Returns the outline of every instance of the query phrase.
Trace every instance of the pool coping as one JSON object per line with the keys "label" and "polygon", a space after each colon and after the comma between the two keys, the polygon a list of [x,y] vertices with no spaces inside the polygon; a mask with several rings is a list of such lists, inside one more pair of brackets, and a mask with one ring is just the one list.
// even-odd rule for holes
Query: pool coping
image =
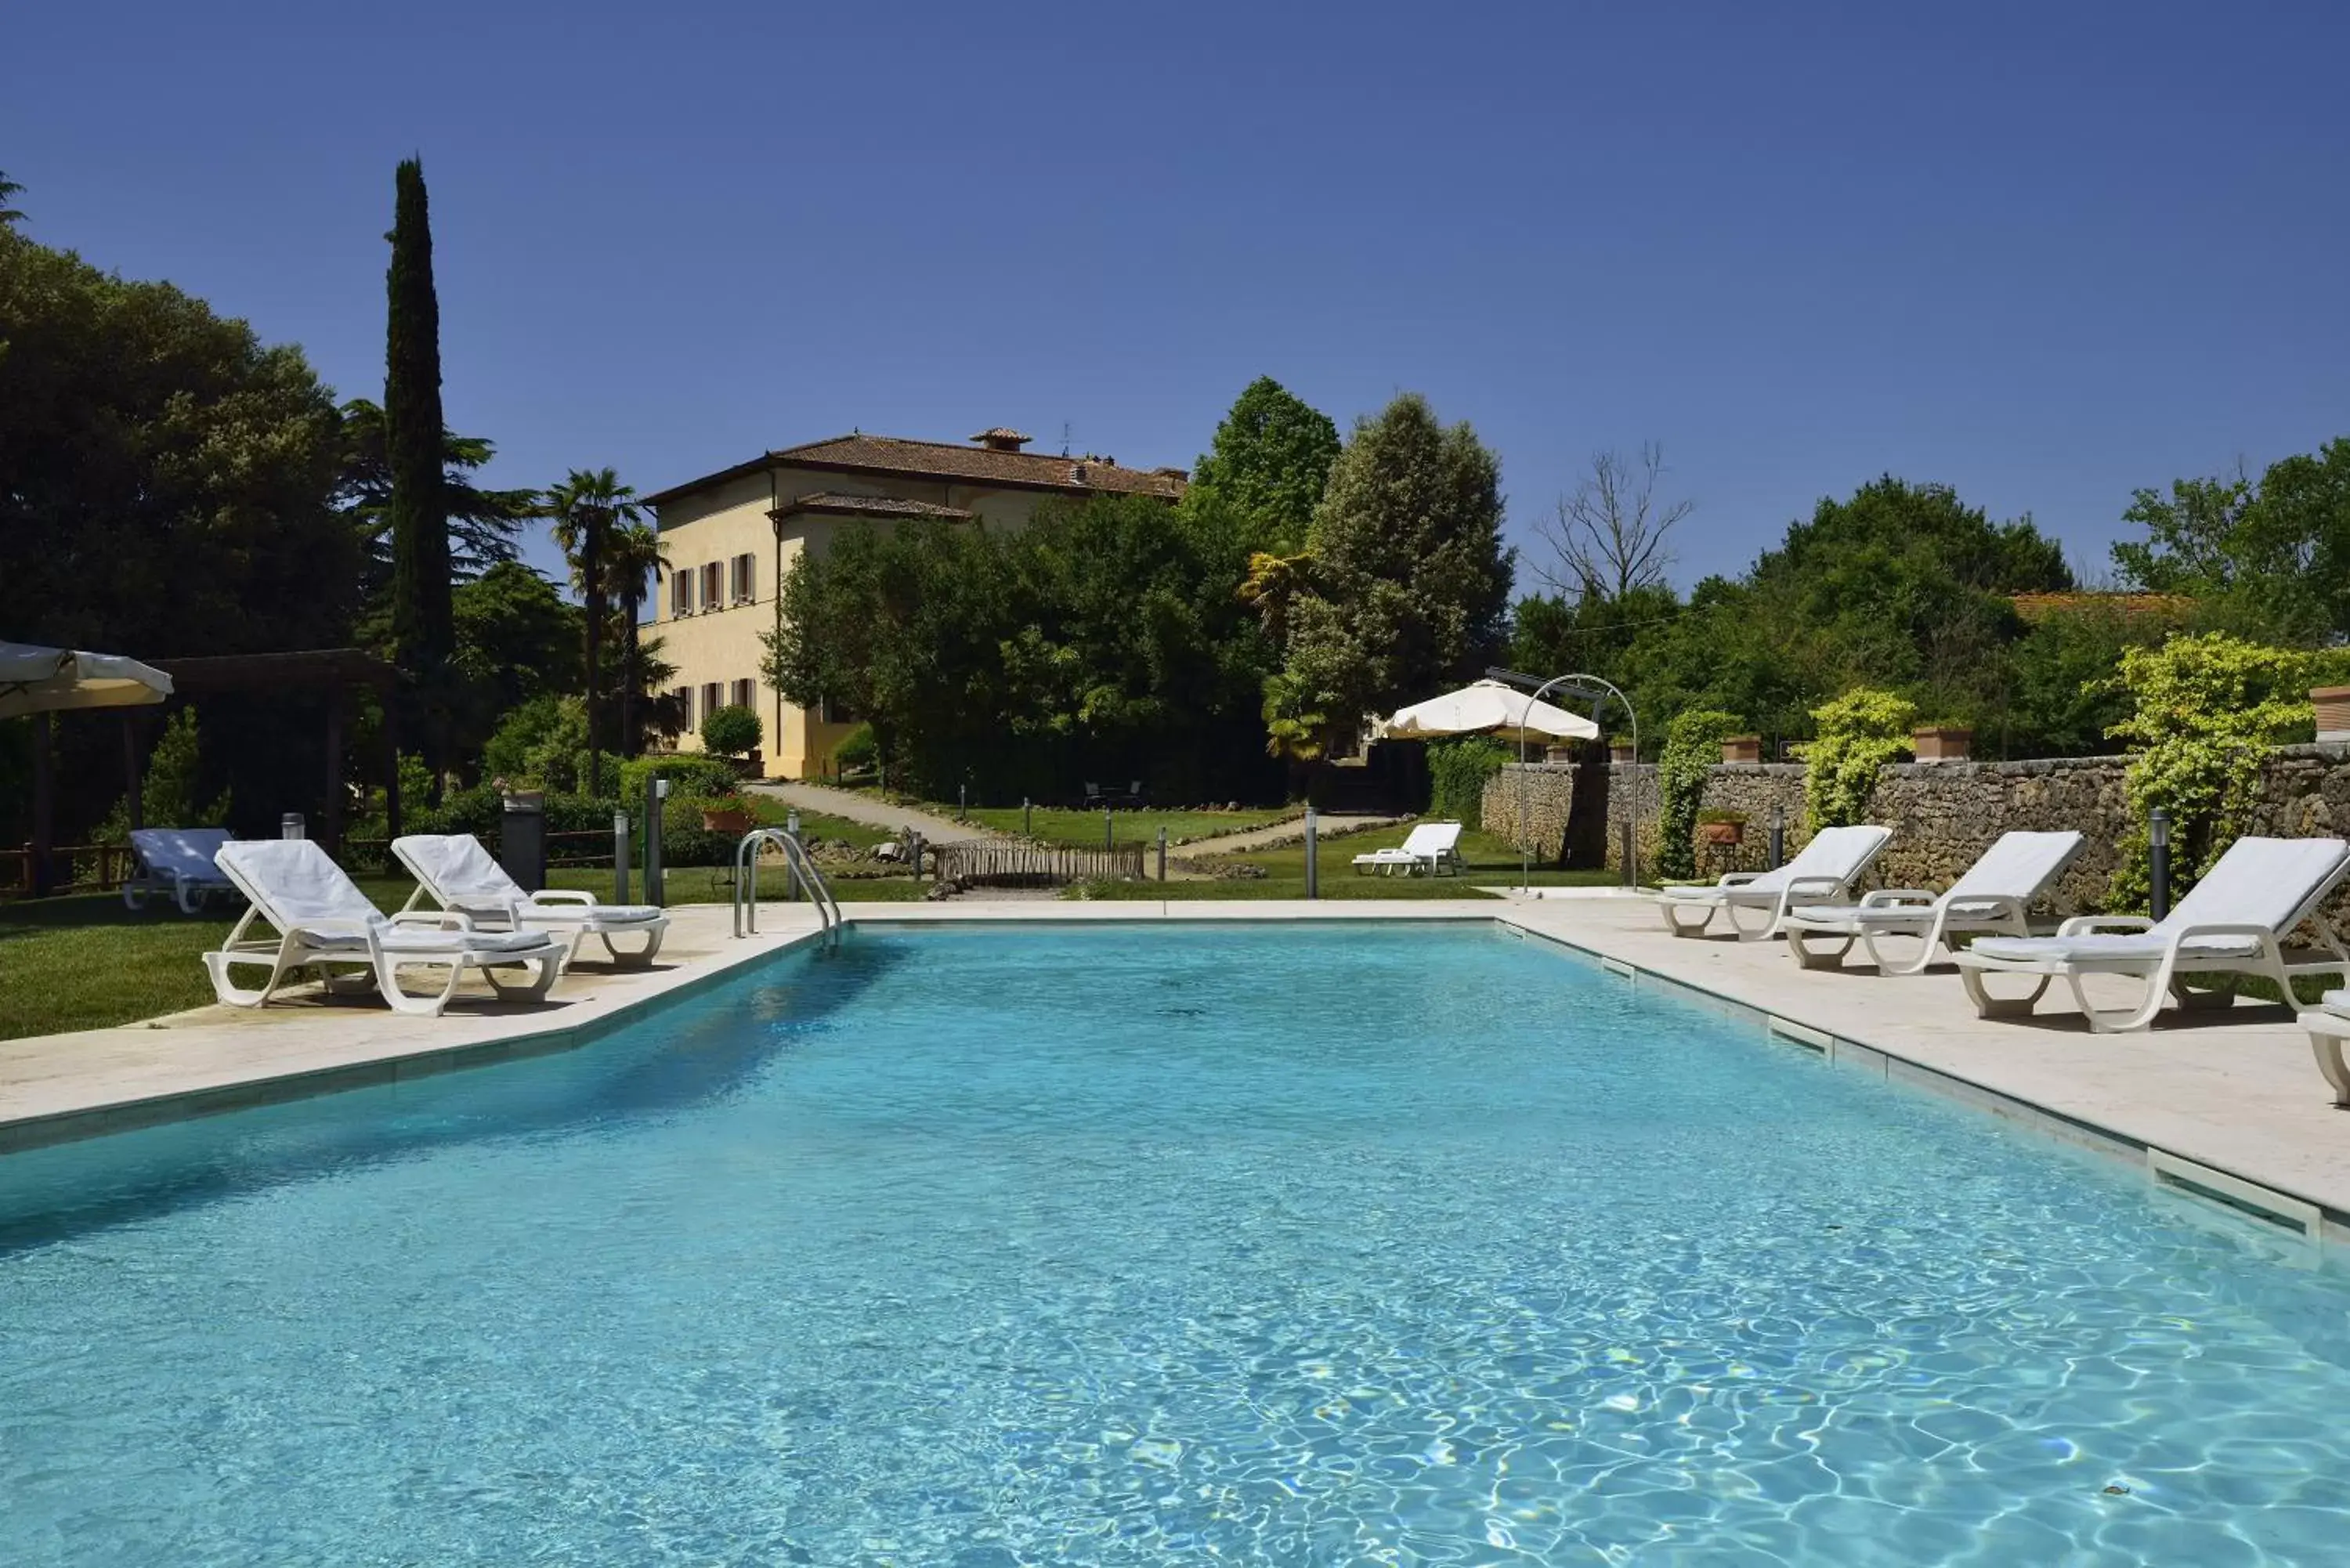
{"label": "pool coping", "polygon": [[[1663,990],[1791,1048],[1811,1051],[1831,1064],[1983,1111],[2059,1143],[2134,1165],[2156,1186],[2300,1224],[2312,1249],[2350,1249],[2350,1210],[2318,1194],[2046,1105],[1918,1058],[1913,1051],[1874,1033],[1754,1002],[1730,984],[1706,984],[1627,955],[1602,931],[1562,930],[1552,925],[1575,901],[1479,899],[1384,901],[1160,900],[849,906],[845,912],[850,929],[1095,927],[1104,924],[1481,924],[1525,938],[1634,985]],[[577,1049],[723,982],[746,967],[820,940],[822,933],[803,915],[738,946],[709,907],[698,907],[694,919],[709,946],[672,971],[638,974],[625,997],[579,999],[554,1020],[530,1012],[469,1021],[487,1032],[471,1040],[438,1044],[411,1031],[367,1051],[310,1066],[233,1073],[216,1081],[84,1101],[57,1110],[25,1112],[0,1101],[0,1156],[80,1139]],[[358,1014],[370,1023],[389,1023],[388,1012]],[[91,1035],[143,1033],[148,1026],[134,1025]],[[770,909],[769,919],[794,918]]]}

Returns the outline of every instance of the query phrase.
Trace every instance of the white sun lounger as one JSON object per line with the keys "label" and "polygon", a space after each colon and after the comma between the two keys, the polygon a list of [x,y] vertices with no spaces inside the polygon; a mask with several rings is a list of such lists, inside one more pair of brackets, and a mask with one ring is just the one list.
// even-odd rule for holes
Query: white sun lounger
{"label": "white sun lounger", "polygon": [[214,863],[215,851],[232,840],[226,829],[206,828],[144,828],[132,830],[128,836],[138,861],[136,873],[125,880],[120,890],[127,909],[141,909],[150,895],[172,898],[184,914],[197,914],[209,894],[234,895],[234,886]]}
{"label": "white sun lounger", "polygon": [[[404,910],[413,909],[428,896],[444,908],[462,911],[484,929],[569,929],[570,936],[565,961],[567,969],[588,936],[598,937],[615,963],[639,966],[650,963],[660,945],[670,918],[660,907],[601,905],[591,891],[550,889],[533,894],[522,889],[473,835],[432,836],[417,835],[393,840],[392,853],[419,882]],[[615,934],[641,938],[641,944],[624,950],[612,941]]]}
{"label": "white sun lounger", "polygon": [[[1669,929],[1677,936],[1694,937],[1707,929],[1716,913],[1725,913],[1741,940],[1760,940],[1778,933],[1789,912],[1795,908],[1848,898],[1852,887],[1883,849],[1891,831],[1877,825],[1821,829],[1785,866],[1762,873],[1730,873],[1711,886],[1662,888],[1658,900]],[[1751,928],[1739,919],[1740,909],[1761,909],[1768,917],[1762,926]],[[1692,910],[1699,916],[1692,924],[1684,918]]]}
{"label": "white sun lounger", "polygon": [[[477,970],[501,997],[544,998],[557,978],[566,949],[545,931],[475,931],[469,918],[453,910],[383,915],[314,841],[281,839],[232,842],[220,848],[215,863],[251,903],[221,950],[202,955],[222,1002],[260,1007],[292,973],[312,969],[331,991],[347,979],[375,987],[396,1012],[433,1017],[441,1014],[468,969]],[[444,969],[447,979],[438,993],[411,994],[400,990],[396,971],[412,966]],[[238,988],[231,981],[235,967],[266,968],[268,978],[259,988]],[[256,918],[278,930],[278,940],[244,938]],[[509,982],[500,971],[534,967],[536,976],[525,983]],[[335,973],[352,968],[362,971],[358,977]]]}
{"label": "white sun lounger", "polygon": [[2334,1106],[2350,1109],[2350,1062],[2345,1062],[2344,1043],[2350,1038],[2350,991],[2337,990],[2324,993],[2317,1009],[2301,1012],[2299,1023],[2309,1033],[2312,1049],[2320,1070],[2333,1089]]}
{"label": "white sun lounger", "polygon": [[1432,875],[1442,875],[1448,868],[1457,872],[1462,864],[1457,846],[1462,827],[1459,822],[1421,823],[1411,829],[1403,845],[1356,856],[1352,862],[1358,874],[1369,868],[1389,873],[1401,868],[1407,875],[1424,867]]}
{"label": "white sun lounger", "polygon": [[[1981,938],[1958,957],[1962,980],[1981,1017],[2028,1015],[2053,979],[2064,978],[2093,1031],[2142,1030],[2151,1023],[2168,992],[2184,1006],[2207,1005],[2207,998],[2186,991],[2179,979],[2189,973],[2223,972],[2259,975],[2275,983],[2290,1006],[2293,977],[2329,974],[2350,979],[2350,954],[2316,910],[2350,868],[2350,845],[2338,838],[2291,839],[2240,838],[2166,919],[2158,924],[2140,917],[2083,916],[2066,921],[2054,938]],[[2138,1008],[2116,1015],[2093,1009],[2081,981],[2089,974],[2121,974],[2145,979],[2147,992]],[[2035,989],[2022,998],[1995,998],[1984,985],[1991,972],[2035,976]],[[2303,921],[2314,919],[2325,950],[2287,950],[2283,941]],[[2230,1004],[2233,995],[2221,992],[2210,1004]]]}
{"label": "white sun lounger", "polygon": [[[1993,933],[2029,936],[2026,911],[2079,854],[2086,843],[2080,832],[2009,832],[2004,834],[1941,896],[1921,889],[1883,889],[1867,894],[1857,906],[1806,906],[1789,912],[1783,922],[1790,950],[1804,968],[1838,969],[1856,942],[1862,945],[1880,975],[1911,974],[1924,970],[1940,947],[1955,935]],[[1919,940],[1917,953],[1907,960],[1888,960],[1877,943],[1895,936]]]}

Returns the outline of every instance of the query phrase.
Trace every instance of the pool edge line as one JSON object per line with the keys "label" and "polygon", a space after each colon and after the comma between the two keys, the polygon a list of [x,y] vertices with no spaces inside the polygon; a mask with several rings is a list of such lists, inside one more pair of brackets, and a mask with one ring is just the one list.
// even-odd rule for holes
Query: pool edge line
{"label": "pool edge line", "polygon": [[1898,1049],[1807,1023],[1674,975],[1666,974],[1564,936],[1524,925],[1498,911],[1492,919],[1590,965],[1600,972],[1635,986],[1668,989],[1682,1001],[1752,1029],[1768,1044],[1820,1056],[1838,1070],[1858,1070],[1887,1083],[1989,1115],[2050,1141],[2120,1162],[2145,1174],[2149,1190],[2185,1194],[2215,1207],[2224,1206],[2197,1192],[2195,1182],[2172,1179],[2180,1169],[2210,1171],[2226,1179],[2228,1207],[2266,1209],[2278,1217],[2314,1216],[2306,1236],[2313,1248],[2350,1252],[2350,1213],[2304,1193],[2176,1150],[1914,1060]]}

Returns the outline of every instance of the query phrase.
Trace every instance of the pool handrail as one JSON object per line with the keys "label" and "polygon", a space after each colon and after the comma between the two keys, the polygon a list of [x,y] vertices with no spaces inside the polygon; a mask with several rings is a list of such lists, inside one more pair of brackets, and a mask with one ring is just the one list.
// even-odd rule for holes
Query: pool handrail
{"label": "pool handrail", "polygon": [[845,922],[837,898],[803,845],[786,828],[757,827],[743,836],[735,851],[733,922],[733,934],[736,938],[756,933],[757,878],[760,847],[770,843],[781,845],[790,872],[807,888],[818,914],[823,940],[827,947],[837,947]]}

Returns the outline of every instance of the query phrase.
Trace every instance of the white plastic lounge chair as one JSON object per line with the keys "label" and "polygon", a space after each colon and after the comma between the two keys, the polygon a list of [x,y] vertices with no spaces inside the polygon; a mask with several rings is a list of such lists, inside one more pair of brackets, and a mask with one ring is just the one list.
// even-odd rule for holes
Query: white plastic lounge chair
{"label": "white plastic lounge chair", "polygon": [[[550,889],[533,894],[520,888],[473,835],[432,836],[417,835],[394,839],[391,851],[419,883],[402,912],[416,909],[425,897],[472,917],[479,929],[570,929],[565,963],[567,970],[588,935],[598,936],[615,963],[636,966],[649,964],[660,945],[670,918],[659,907],[601,905],[591,891]],[[615,934],[641,938],[641,945],[624,950],[613,942]]]}
{"label": "white plastic lounge chair", "polygon": [[[1792,909],[1848,898],[1853,886],[1885,846],[1891,831],[1877,825],[1825,828],[1815,835],[1794,858],[1774,870],[1759,873],[1730,873],[1711,886],[1662,888],[1658,900],[1668,927],[1677,936],[1696,937],[1705,930],[1717,912],[1725,914],[1741,940],[1761,940],[1777,934]],[[1763,925],[1750,928],[1738,918],[1740,909],[1760,909],[1768,916]],[[1699,916],[1692,924],[1685,918],[1692,910]]]}
{"label": "white plastic lounge chair", "polygon": [[2317,1009],[2302,1012],[2299,1022],[2307,1033],[2319,1069],[2334,1090],[2334,1105],[2350,1109],[2350,1063],[2345,1063],[2344,1042],[2350,1039],[2350,991],[2337,990],[2324,993]]}
{"label": "white plastic lounge chair", "polygon": [[[2186,992],[2179,978],[2192,972],[2259,974],[2278,986],[2290,1005],[2293,977],[2328,974],[2350,980],[2350,953],[2315,911],[2350,868],[2350,845],[2338,838],[2288,839],[2241,838],[2159,924],[2139,917],[2082,916],[2066,921],[2054,938],[1981,938],[1958,957],[1962,980],[1981,1017],[2028,1015],[2053,979],[2066,979],[2080,1010],[2095,1032],[2136,1031],[2149,1026],[2168,992],[2184,1006],[2229,1005],[2232,994],[2210,997]],[[2088,974],[2123,974],[2145,979],[2147,995],[2137,1009],[2115,1015],[2091,1007],[2081,981]],[[2035,976],[2035,989],[2022,998],[1993,997],[1984,981],[1993,972]],[[2326,950],[2287,950],[2282,942],[2303,920],[2314,919]]]}
{"label": "white plastic lounge chair", "polygon": [[138,863],[136,872],[122,884],[121,893],[127,909],[141,909],[150,895],[172,898],[184,914],[197,914],[209,894],[233,895],[236,888],[214,864],[214,853],[232,839],[226,829],[210,828],[147,828],[131,830],[129,837]]}
{"label": "white plastic lounge chair", "polygon": [[[230,842],[218,851],[215,863],[251,903],[221,950],[202,955],[222,1002],[259,1007],[296,971],[314,970],[331,991],[344,978],[373,984],[389,1005],[402,1013],[440,1015],[468,969],[478,970],[500,996],[542,1000],[557,979],[565,949],[545,931],[481,932],[459,911],[381,913],[314,841],[284,839]],[[446,969],[446,981],[438,993],[409,994],[398,983],[397,970],[412,966]],[[261,987],[243,990],[231,982],[233,967],[265,967],[270,972]],[[244,938],[257,918],[281,933],[276,940]],[[536,976],[526,983],[509,982],[500,971],[535,967]],[[338,976],[334,971],[357,968],[361,976]]]}
{"label": "white plastic lounge chair", "polygon": [[[2004,834],[1942,895],[1918,889],[1885,889],[1868,893],[1858,906],[1806,906],[1790,912],[1783,922],[1790,950],[1804,968],[1839,969],[1855,942],[1862,945],[1880,975],[1908,975],[1923,971],[1950,937],[1962,934],[2001,933],[2028,937],[2027,910],[2079,854],[2086,843],[2080,832],[2011,832]],[[1919,940],[1914,957],[1890,961],[1877,944],[1881,939],[1897,936]],[[1814,943],[1835,942],[1832,950]]]}
{"label": "white plastic lounge chair", "polygon": [[1448,869],[1458,872],[1462,864],[1457,846],[1462,828],[1458,821],[1417,824],[1401,846],[1355,856],[1352,862],[1358,875],[1368,869],[1386,873],[1399,869],[1409,875],[1424,867],[1432,875],[1443,875]]}

